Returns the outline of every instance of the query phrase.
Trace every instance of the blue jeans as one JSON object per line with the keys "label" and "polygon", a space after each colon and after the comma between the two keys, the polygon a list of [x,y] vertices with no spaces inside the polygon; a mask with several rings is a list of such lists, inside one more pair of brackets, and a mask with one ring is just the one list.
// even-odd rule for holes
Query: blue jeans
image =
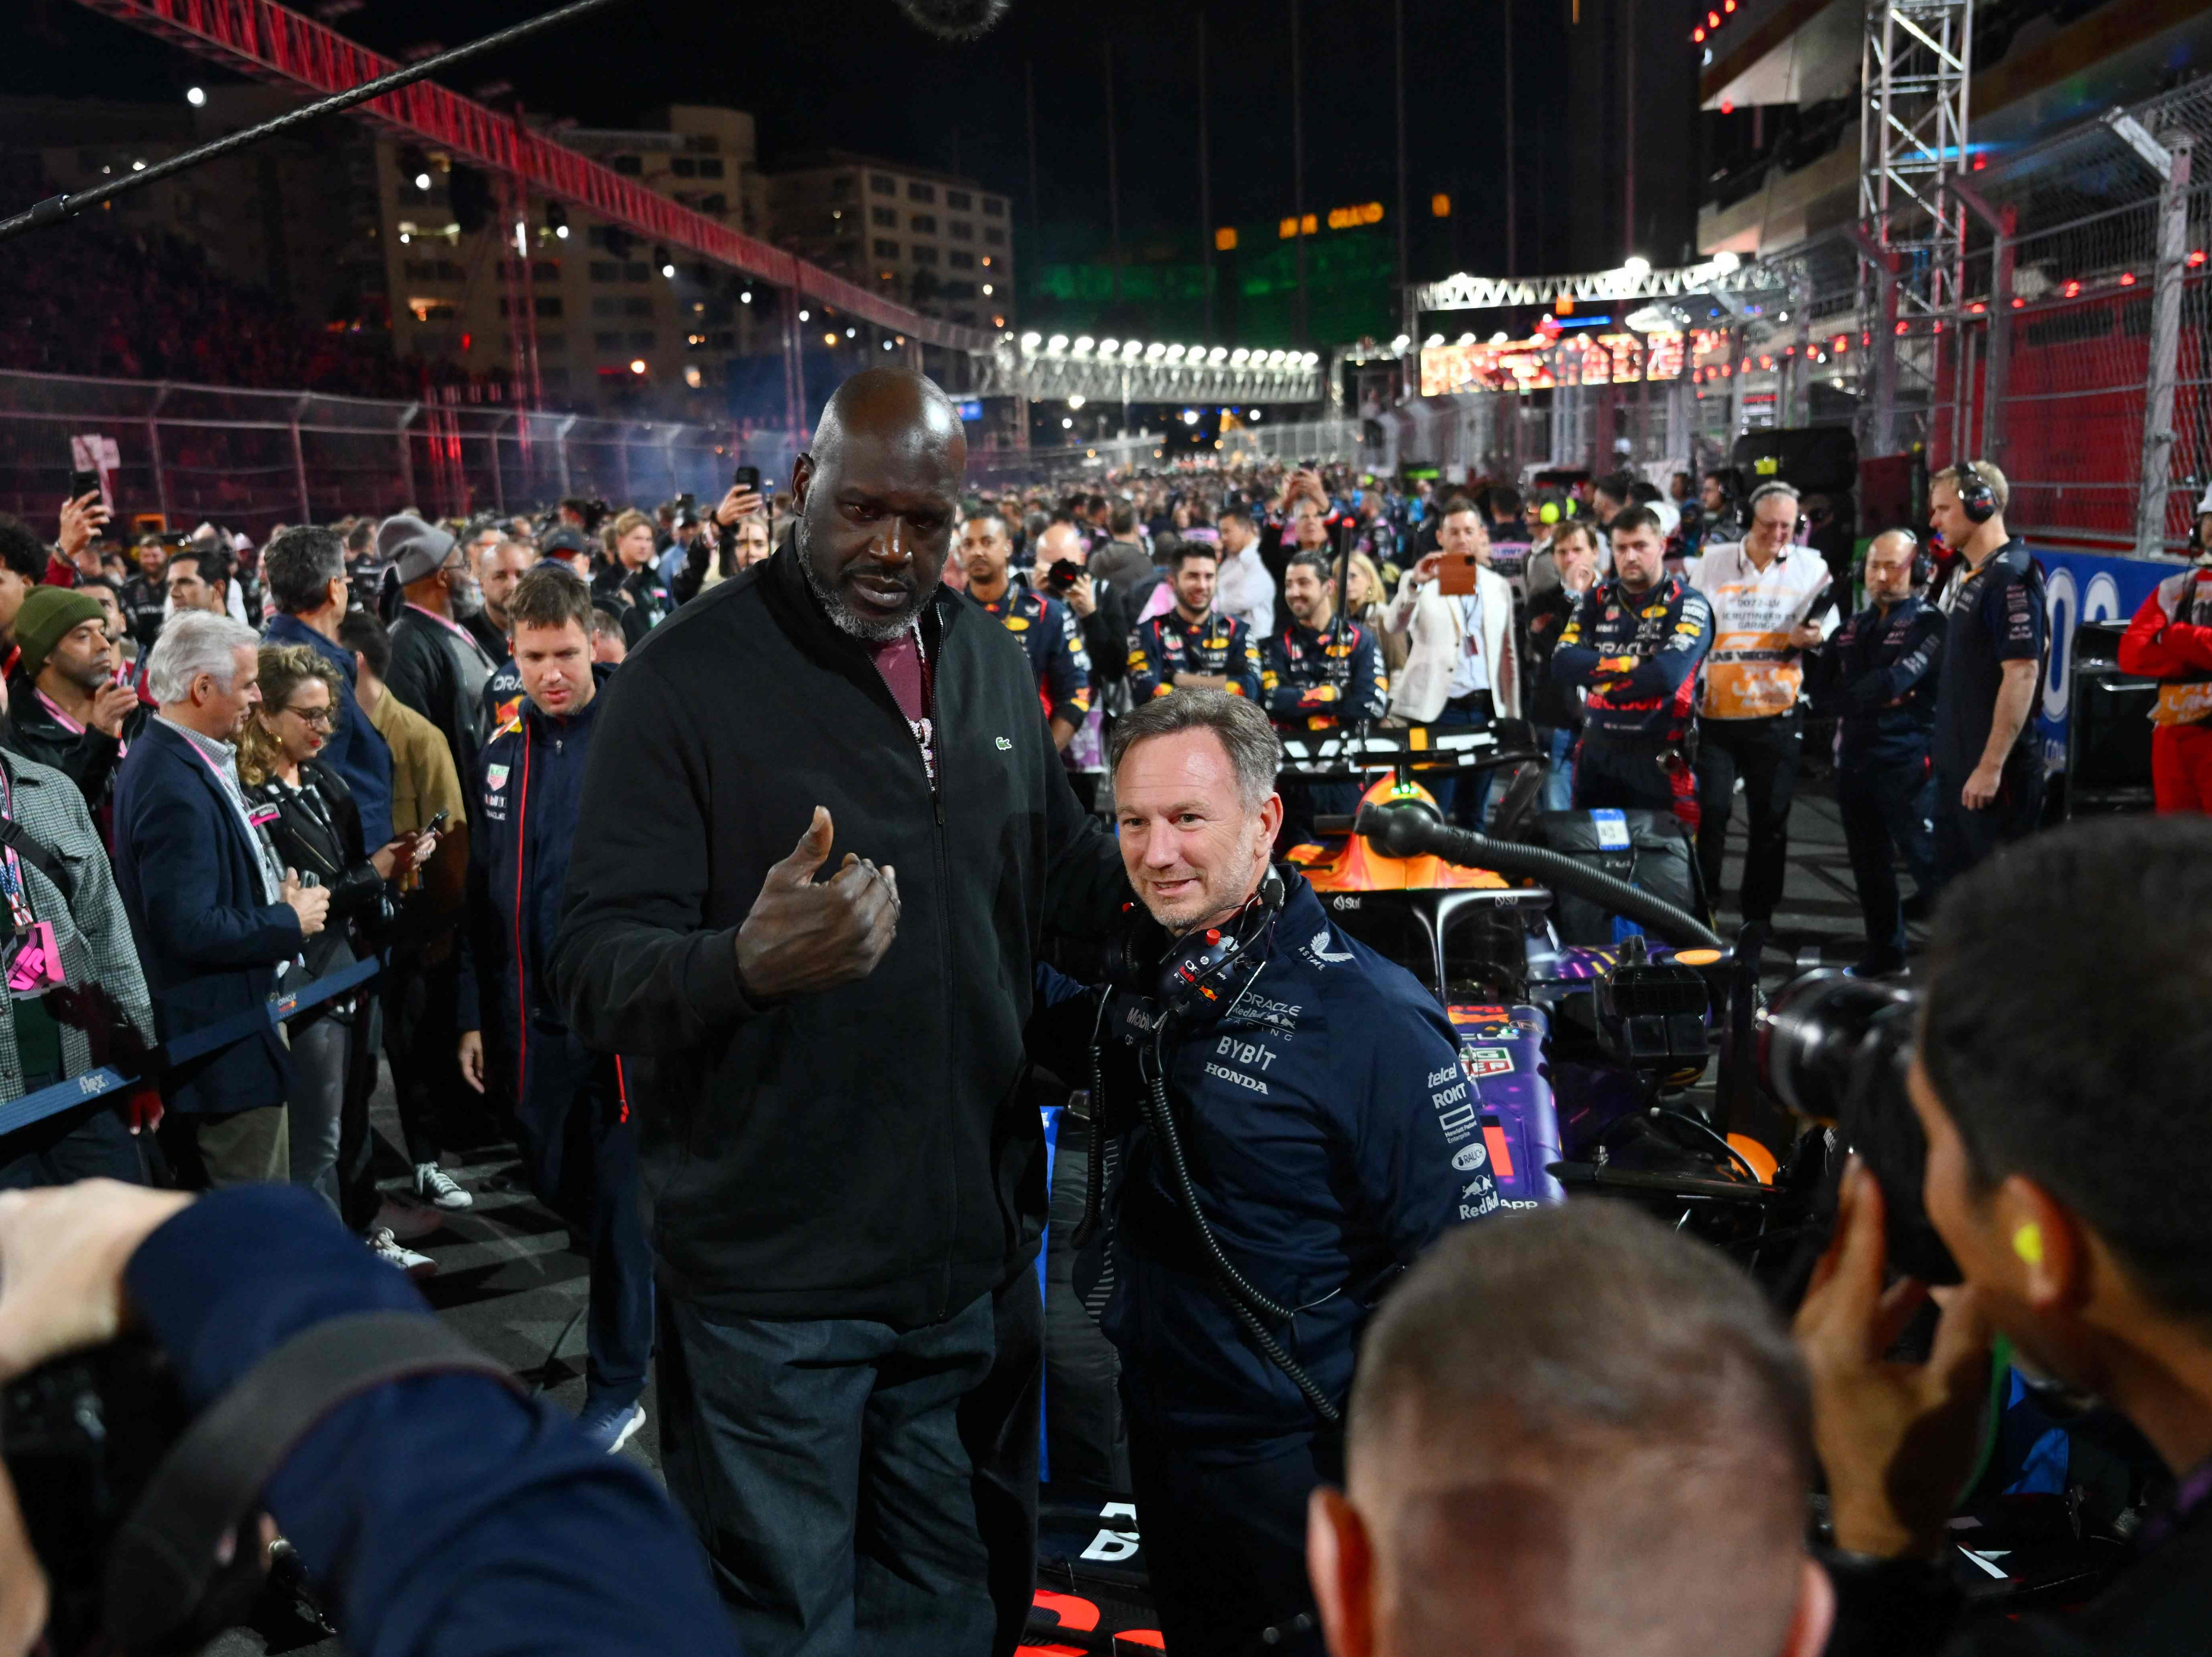
{"label": "blue jeans", "polygon": [[864,1319],[774,1320],[707,1313],[665,1292],[659,1297],[658,1395],[663,1465],[669,1491],[698,1533],[746,1657],[882,1657],[1012,1650],[1034,1596],[1042,1310],[1035,1270],[1023,1264],[1006,1285],[931,1325],[907,1331]]}
{"label": "blue jeans", "polygon": [[1564,726],[1551,730],[1547,748],[1548,768],[1543,795],[1543,807],[1549,813],[1572,809],[1573,754],[1580,734],[1575,728]]}
{"label": "blue jeans", "polygon": [[[1482,826],[1493,773],[1488,770],[1444,776],[1426,783],[1445,821],[1480,832]],[[1490,694],[1478,691],[1474,698],[1459,702],[1448,702],[1429,725],[1437,729],[1486,728],[1492,722]]]}

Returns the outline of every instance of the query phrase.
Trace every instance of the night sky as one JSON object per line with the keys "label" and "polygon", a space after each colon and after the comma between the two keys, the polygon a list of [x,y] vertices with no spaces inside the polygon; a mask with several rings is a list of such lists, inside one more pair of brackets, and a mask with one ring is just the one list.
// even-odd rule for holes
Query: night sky
{"label": "night sky", "polygon": [[[1105,63],[1111,49],[1119,127],[1123,239],[1132,255],[1172,241],[1187,258],[1199,247],[1197,15],[1206,17],[1214,223],[1271,222],[1291,210],[1289,0],[1015,0],[1010,15],[981,41],[953,45],[927,37],[885,0],[743,0],[726,4],[626,0],[608,12],[459,70],[455,89],[473,94],[495,81],[509,82],[528,107],[610,127],[634,123],[668,101],[732,105],[756,114],[764,161],[831,144],[973,175],[1009,196],[1024,235],[1031,231],[1024,69],[1035,72],[1038,170],[1048,252],[1079,252],[1086,222],[1103,242],[1107,214]],[[1418,278],[1452,266],[1502,271],[1504,0],[1407,0],[1409,177]],[[1390,8],[1382,0],[1304,0],[1307,210],[1395,198]],[[216,73],[183,53],[68,0],[17,0],[24,6],[0,70],[0,92],[161,100]],[[331,26],[395,56],[428,42],[449,46],[544,9],[534,0],[368,0]],[[1571,0],[1513,0],[1522,154],[1569,141],[1559,70]],[[1524,202],[1521,267],[1541,270],[1566,204]],[[1430,222],[1425,204],[1436,190],[1452,192],[1457,210],[1449,226]]]}

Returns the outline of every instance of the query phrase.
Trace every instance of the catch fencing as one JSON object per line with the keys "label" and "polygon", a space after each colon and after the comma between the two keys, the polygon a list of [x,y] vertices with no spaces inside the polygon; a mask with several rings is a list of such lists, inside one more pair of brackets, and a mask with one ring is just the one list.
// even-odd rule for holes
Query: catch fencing
{"label": "catch fencing", "polygon": [[169,528],[190,528],[204,521],[260,539],[275,525],[415,509],[434,517],[540,509],[567,496],[651,504],[688,491],[705,503],[720,498],[737,465],[757,465],[765,478],[787,478],[799,445],[787,431],[659,422],[630,422],[521,410],[492,402],[446,400],[435,389],[419,401],[394,402],[277,391],[0,372],[0,507],[40,526],[50,522],[70,485],[75,437],[105,439],[98,452],[113,458],[106,479],[118,512],[160,515]]}
{"label": "catch fencing", "polygon": [[1724,460],[1737,436],[1769,427],[1851,426],[1863,457],[1916,453],[1932,471],[1962,457],[1994,460],[2012,484],[2007,523],[2047,545],[2151,554],[2183,548],[2212,470],[2212,82],[2203,80],[2007,153],[1978,153],[1960,194],[1969,208],[1959,302],[1946,313],[1923,316],[1896,303],[1895,283],[1927,285],[1925,271],[1890,267],[1879,226],[1842,225],[1760,262],[1774,282],[1743,283],[1735,300],[1699,295],[1653,307],[1611,334],[1567,331],[1535,347],[1433,344],[1419,354],[1426,394],[1380,417],[1390,451],[1454,471],[1527,477],[1541,469],[1634,469],[1652,478]]}

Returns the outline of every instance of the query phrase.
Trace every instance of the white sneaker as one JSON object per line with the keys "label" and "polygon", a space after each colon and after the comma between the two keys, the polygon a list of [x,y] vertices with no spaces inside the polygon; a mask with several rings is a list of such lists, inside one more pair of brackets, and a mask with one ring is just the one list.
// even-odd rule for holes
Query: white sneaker
{"label": "white sneaker", "polygon": [[398,1243],[392,1231],[386,1228],[375,1228],[366,1235],[367,1246],[377,1257],[412,1278],[424,1278],[436,1274],[436,1262],[429,1257],[416,1252]]}
{"label": "white sneaker", "polygon": [[472,1208],[473,1197],[436,1163],[416,1164],[414,1172],[414,1194],[439,1209],[455,1210]]}

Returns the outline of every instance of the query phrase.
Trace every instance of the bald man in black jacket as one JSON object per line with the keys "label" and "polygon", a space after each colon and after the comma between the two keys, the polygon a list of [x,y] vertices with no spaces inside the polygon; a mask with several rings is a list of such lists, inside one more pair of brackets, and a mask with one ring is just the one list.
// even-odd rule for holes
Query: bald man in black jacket
{"label": "bald man in black jacket", "polygon": [[1114,844],[1075,802],[1016,638],[939,584],[957,515],[965,447],[954,406],[921,375],[884,369],[842,385],[792,478],[799,523],[781,549],[656,627],[610,685],[586,779],[553,972],[571,1026],[592,1045],[619,1052],[641,1131],[643,1177],[660,1290],[658,1387],[669,1487],[698,1527],[749,1654],[1012,1650],[1032,1595],[1042,1307],[1030,1270],[1046,1200],[1041,1121],[1019,1089],[1035,952],[1047,927],[1094,935],[1109,928],[1127,891]]}

